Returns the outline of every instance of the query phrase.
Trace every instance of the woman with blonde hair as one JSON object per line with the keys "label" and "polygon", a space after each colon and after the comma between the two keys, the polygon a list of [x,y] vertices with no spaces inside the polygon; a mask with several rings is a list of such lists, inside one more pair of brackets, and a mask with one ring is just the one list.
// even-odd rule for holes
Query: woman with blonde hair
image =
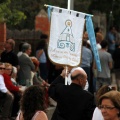
{"label": "woman with blonde hair", "polygon": [[21,86],[16,86],[12,83],[11,78],[12,73],[13,69],[12,65],[9,63],[5,63],[5,69],[3,75],[5,84],[8,90],[13,94],[14,98],[12,112],[12,117],[16,117],[17,115],[18,110],[19,112],[19,103],[21,96],[22,91],[23,93],[23,87]]}

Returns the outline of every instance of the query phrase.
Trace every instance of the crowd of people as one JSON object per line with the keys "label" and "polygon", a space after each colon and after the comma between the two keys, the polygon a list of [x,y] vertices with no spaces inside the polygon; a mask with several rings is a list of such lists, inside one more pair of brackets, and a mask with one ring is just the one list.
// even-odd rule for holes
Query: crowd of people
{"label": "crowd of people", "polygon": [[[110,28],[108,34],[104,38],[100,28],[95,28],[96,43],[98,50],[102,71],[101,72],[97,70],[96,65],[94,61],[94,57],[93,53],[91,49],[89,38],[87,32],[84,33],[83,38],[83,46],[81,51],[82,55],[81,60],[81,64],[75,68],[69,67],[66,74],[66,69],[62,66],[54,65],[49,61],[47,53],[48,37],[46,34],[41,35],[40,41],[36,47],[36,54],[33,56],[31,56],[32,49],[32,45],[26,42],[22,42],[19,46],[19,51],[17,55],[14,51],[15,43],[14,39],[7,39],[4,46],[5,50],[1,53],[0,60],[0,120],[48,120],[46,113],[46,109],[50,104],[49,97],[57,102],[56,108],[51,119],[52,120],[120,120],[120,92],[119,94],[120,86],[120,62],[119,64],[120,54],[120,38],[118,33],[114,26]],[[117,87],[112,85],[111,72],[115,72]],[[69,80],[69,85],[65,85],[65,79],[66,75]]]}
{"label": "crowd of people", "polygon": [[[45,113],[44,112],[45,109],[47,105],[42,102],[41,102],[43,97],[45,97],[45,100],[43,100],[46,104],[47,102],[48,96],[47,93],[47,87],[50,85],[38,74],[39,72],[39,67],[40,63],[37,57],[30,57],[31,51],[31,46],[29,43],[25,42],[20,44],[20,50],[18,54],[17,54],[14,52],[15,42],[13,39],[8,39],[5,44],[4,46],[5,50],[1,53],[0,72],[0,116],[0,120],[14,120],[18,114],[20,110],[20,101],[24,95],[24,91],[31,86],[37,85],[40,87],[42,87],[42,89],[38,88],[40,89],[39,93],[31,93],[35,95],[36,95],[40,93],[41,95],[42,96],[38,96],[41,101],[36,106],[39,107],[35,109],[40,110],[41,110],[40,115],[38,115],[39,116],[45,120],[47,120],[47,117],[44,118]],[[20,120],[21,120],[24,118],[24,114],[23,113],[23,118],[20,117]],[[46,96],[43,95],[43,93],[45,90]],[[37,114],[39,113],[36,113],[36,119],[37,119]],[[30,117],[32,118],[30,115],[27,119]],[[32,115],[33,114],[32,112],[34,111],[31,111]],[[34,92],[36,91],[34,90],[33,90]],[[35,99],[35,97],[32,98]],[[32,110],[32,108],[29,109]],[[24,109],[23,107],[22,110]]]}

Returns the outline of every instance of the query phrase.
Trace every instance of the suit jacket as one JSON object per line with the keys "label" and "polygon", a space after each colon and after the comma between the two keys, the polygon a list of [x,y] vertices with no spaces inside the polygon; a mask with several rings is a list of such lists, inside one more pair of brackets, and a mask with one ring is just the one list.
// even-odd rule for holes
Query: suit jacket
{"label": "suit jacket", "polygon": [[53,82],[49,88],[48,92],[49,92],[50,97],[54,99],[57,103],[57,105],[56,110],[55,110],[51,120],[92,120],[92,117],[95,106],[94,102],[94,98],[93,95],[88,92],[84,90],[78,85],[73,83],[70,85],[64,85],[64,78],[61,77],[63,76],[60,76],[54,81]]}
{"label": "suit jacket", "polygon": [[6,52],[6,50],[2,52],[1,55],[1,62],[5,62],[4,63],[6,62],[12,64],[12,65],[17,67],[19,64],[18,58],[16,54],[15,54],[13,50],[9,51],[11,52]]}
{"label": "suit jacket", "polygon": [[31,75],[31,70],[32,72],[35,68],[34,64],[33,63],[29,57],[23,53],[18,59],[19,59],[19,62],[20,68],[18,72],[18,83],[21,85],[26,85],[26,80],[29,79],[30,80],[32,76]]}

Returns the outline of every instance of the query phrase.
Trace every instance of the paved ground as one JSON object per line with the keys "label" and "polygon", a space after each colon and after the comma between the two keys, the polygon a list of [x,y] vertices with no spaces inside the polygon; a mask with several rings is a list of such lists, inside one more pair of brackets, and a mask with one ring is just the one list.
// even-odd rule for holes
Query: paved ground
{"label": "paved ground", "polygon": [[[48,107],[47,110],[47,114],[46,112],[48,119],[49,120],[51,120],[52,115],[55,109],[55,107]],[[15,120],[17,118],[13,117],[15,118],[11,118],[11,120]],[[2,117],[0,114],[0,120],[1,120],[1,116]]]}
{"label": "paved ground", "polygon": [[48,120],[51,120],[52,115],[55,109],[55,107],[48,107],[47,112]]}
{"label": "paved ground", "polygon": [[53,99],[49,97],[50,107],[47,108],[47,112],[48,120],[51,120],[52,115],[56,107],[55,107],[57,104]]}

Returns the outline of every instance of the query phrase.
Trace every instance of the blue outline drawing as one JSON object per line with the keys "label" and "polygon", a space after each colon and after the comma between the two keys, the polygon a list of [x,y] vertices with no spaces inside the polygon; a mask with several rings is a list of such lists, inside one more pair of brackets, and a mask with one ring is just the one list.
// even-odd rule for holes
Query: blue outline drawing
{"label": "blue outline drawing", "polygon": [[65,23],[66,27],[60,35],[58,40],[57,43],[57,47],[62,49],[66,48],[70,48],[70,50],[74,52],[75,50],[75,46],[74,37],[73,36],[71,26],[72,28],[72,21],[70,20],[66,20]]}

